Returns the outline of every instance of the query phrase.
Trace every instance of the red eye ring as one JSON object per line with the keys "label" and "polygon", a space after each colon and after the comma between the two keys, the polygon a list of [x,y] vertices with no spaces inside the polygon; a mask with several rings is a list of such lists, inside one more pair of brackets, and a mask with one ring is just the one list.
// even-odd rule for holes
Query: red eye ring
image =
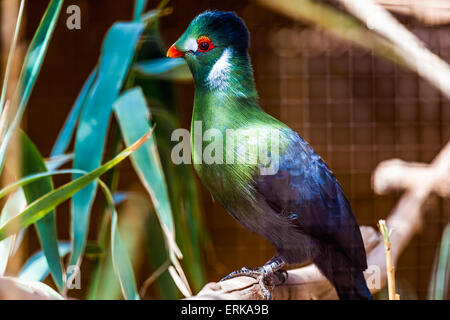
{"label": "red eye ring", "polygon": [[203,52],[207,52],[215,48],[214,44],[212,42],[209,38],[210,37],[202,36],[200,37],[199,37],[197,41],[198,47],[198,51]]}

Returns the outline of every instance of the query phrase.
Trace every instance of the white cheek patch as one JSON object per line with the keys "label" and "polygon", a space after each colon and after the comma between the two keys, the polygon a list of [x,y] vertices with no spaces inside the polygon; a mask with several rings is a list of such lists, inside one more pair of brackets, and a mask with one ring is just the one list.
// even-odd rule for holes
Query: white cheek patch
{"label": "white cheek patch", "polygon": [[197,40],[193,38],[188,38],[184,44],[184,49],[187,51],[191,51],[195,52],[199,49],[198,48]]}
{"label": "white cheek patch", "polygon": [[226,87],[227,81],[226,81],[229,77],[231,70],[231,65],[230,61],[231,57],[231,48],[226,48],[223,52],[220,58],[216,61],[211,70],[207,78],[209,84],[212,89],[223,89]]}

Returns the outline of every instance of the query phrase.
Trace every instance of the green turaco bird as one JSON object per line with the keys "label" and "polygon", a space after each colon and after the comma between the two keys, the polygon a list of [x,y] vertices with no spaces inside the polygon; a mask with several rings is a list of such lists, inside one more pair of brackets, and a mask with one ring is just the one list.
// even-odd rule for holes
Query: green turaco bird
{"label": "green turaco bird", "polygon": [[[243,226],[270,241],[276,248],[275,256],[260,268],[246,268],[233,272],[224,279],[245,275],[257,278],[265,296],[270,299],[269,286],[286,280],[287,275],[282,266],[312,261],[333,285],[341,299],[372,299],[362,272],[367,268],[365,251],[360,231],[345,195],[337,180],[324,162],[300,136],[286,125],[263,111],[259,106],[252,68],[247,50],[249,46],[249,33],[243,21],[232,12],[206,11],[195,18],[184,33],[167,52],[168,57],[185,59],[193,75],[195,86],[195,94],[191,130],[192,159],[197,173],[214,198]],[[216,148],[211,152],[211,143],[216,147],[223,143],[223,148]],[[204,134],[198,133],[199,127]]]}

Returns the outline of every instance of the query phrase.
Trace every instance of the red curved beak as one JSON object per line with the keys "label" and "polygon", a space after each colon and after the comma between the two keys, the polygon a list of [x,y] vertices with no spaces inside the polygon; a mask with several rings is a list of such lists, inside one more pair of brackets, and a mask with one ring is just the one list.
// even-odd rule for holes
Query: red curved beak
{"label": "red curved beak", "polygon": [[174,45],[172,45],[167,52],[167,57],[171,58],[175,58],[182,57],[186,54],[185,53],[180,51],[177,49],[176,49]]}

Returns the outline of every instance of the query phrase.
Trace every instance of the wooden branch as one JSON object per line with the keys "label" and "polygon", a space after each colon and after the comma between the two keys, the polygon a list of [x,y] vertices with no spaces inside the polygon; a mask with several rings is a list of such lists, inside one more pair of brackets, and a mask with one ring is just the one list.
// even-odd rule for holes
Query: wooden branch
{"label": "wooden branch", "polygon": [[387,11],[381,6],[375,3],[374,0],[335,0],[340,3],[352,14],[366,24],[369,29],[371,29],[391,42],[394,50],[401,57],[408,67],[417,72],[419,75],[427,80],[442,92],[446,97],[450,99],[450,66],[443,60],[426,48],[420,40],[416,36],[400,23]]}
{"label": "wooden branch", "polygon": [[390,11],[401,14],[411,16],[424,23],[430,25],[450,24],[450,2],[447,0],[374,0],[380,5]]}
{"label": "wooden branch", "polygon": [[288,17],[314,25],[341,38],[368,49],[372,50],[377,54],[405,67],[421,76],[442,92],[450,100],[450,66],[438,56],[432,53],[416,36],[400,23],[386,10],[372,0],[334,0],[347,9],[352,16],[340,13],[331,6],[321,4],[313,0],[255,0],[260,4],[269,9],[280,13]]}
{"label": "wooden branch", "polygon": [[380,194],[385,194],[392,191],[399,190],[405,190],[414,189],[416,193],[435,193],[443,197],[450,197],[450,184],[449,180],[450,172],[450,141],[441,151],[437,157],[433,161],[430,165],[419,163],[408,163],[398,159],[387,160],[379,164],[373,179],[373,185],[376,192]]}
{"label": "wooden branch", "polygon": [[[280,286],[276,286],[272,292],[273,299],[280,300],[309,300],[338,299],[337,295],[333,287],[323,275],[319,271],[315,265],[311,264],[304,267],[288,270],[288,278],[284,284]],[[195,296],[189,299],[228,299],[251,300],[260,300],[265,299],[256,280],[249,277],[243,276],[217,283],[209,283]],[[381,251],[382,259],[372,258],[367,261],[373,261],[384,260],[383,240],[373,227],[362,226],[361,231],[363,236],[365,247],[369,257],[374,254],[379,255]],[[381,288],[380,283],[384,280],[381,279],[374,282],[373,293]],[[373,268],[369,268],[366,279],[371,277]],[[368,283],[370,289],[370,283]]]}
{"label": "wooden branch", "polygon": [[[401,162],[397,160],[390,160],[383,162],[375,169],[373,181],[375,191],[381,193],[394,189],[404,189],[405,192],[387,219],[387,224],[392,231],[390,237],[392,256],[392,264],[396,265],[401,254],[422,224],[423,204],[432,192],[438,190],[447,190],[450,179],[450,141],[435,158],[430,165]],[[314,265],[310,265],[288,271],[288,278],[284,285],[275,287],[272,295],[274,299],[337,299],[337,295],[333,287]],[[368,268],[365,273],[367,284],[373,294],[385,286],[387,279],[387,274],[384,242],[381,234],[371,227],[361,226],[361,231],[367,255]],[[264,299],[256,280],[244,276],[217,283],[209,283],[195,296],[189,299],[237,299],[241,300]]]}

